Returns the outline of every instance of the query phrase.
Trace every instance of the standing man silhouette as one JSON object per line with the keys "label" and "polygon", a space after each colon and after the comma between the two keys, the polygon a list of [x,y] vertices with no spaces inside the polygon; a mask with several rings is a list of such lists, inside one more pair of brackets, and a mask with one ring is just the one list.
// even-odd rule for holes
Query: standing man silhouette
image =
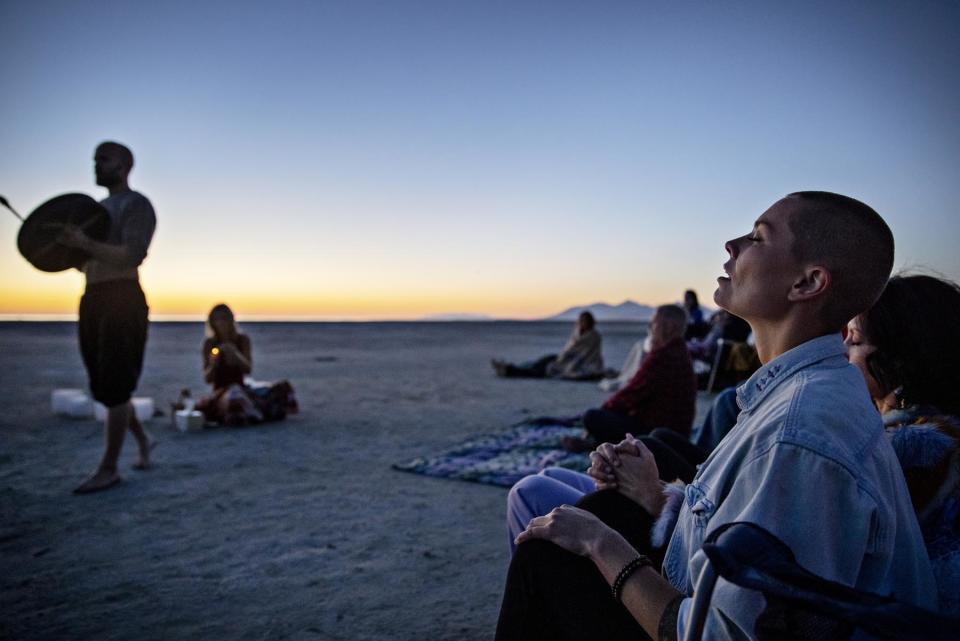
{"label": "standing man silhouette", "polygon": [[59,242],[85,251],[91,256],[83,267],[86,285],[79,309],[79,340],[93,398],[107,407],[104,454],[96,471],[73,491],[79,495],[107,489],[120,482],[117,463],[127,428],[132,432],[138,443],[139,457],[133,468],[146,469],[149,465],[151,442],[135,415],[130,400],[141,372],[148,325],[148,307],[140,285],[138,268],[146,256],[156,225],[155,213],[149,199],[129,188],[128,176],[134,164],[132,152],[124,145],[114,142],[103,142],[97,148],[94,156],[96,183],[108,189],[110,195],[101,202],[109,214],[112,223],[106,242],[92,240],[76,227],[66,228]]}

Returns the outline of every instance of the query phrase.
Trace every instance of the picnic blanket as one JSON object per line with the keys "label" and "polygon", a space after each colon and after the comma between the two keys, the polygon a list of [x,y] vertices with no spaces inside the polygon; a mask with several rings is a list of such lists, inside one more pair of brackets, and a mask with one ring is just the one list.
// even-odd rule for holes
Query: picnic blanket
{"label": "picnic blanket", "polygon": [[542,417],[527,421],[502,432],[486,434],[473,437],[445,452],[429,457],[419,457],[405,463],[393,464],[393,469],[436,477],[455,479],[506,487],[510,487],[525,476],[537,473],[545,467],[557,466],[584,472],[590,465],[587,454],[566,452],[561,445],[561,439],[565,436],[583,437],[583,428],[573,426],[573,420]]}

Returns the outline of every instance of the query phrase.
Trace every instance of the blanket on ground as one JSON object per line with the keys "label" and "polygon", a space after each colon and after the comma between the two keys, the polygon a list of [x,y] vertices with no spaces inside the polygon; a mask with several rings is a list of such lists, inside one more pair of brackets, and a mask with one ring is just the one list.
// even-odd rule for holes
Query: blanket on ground
{"label": "blanket on ground", "polygon": [[545,467],[556,466],[582,471],[589,467],[589,457],[585,454],[576,454],[565,451],[561,445],[561,439],[566,436],[583,436],[582,428],[571,426],[568,420],[539,418],[527,421],[506,431],[475,436],[446,451],[430,457],[419,457],[407,462],[393,465],[394,469],[430,476],[476,482],[505,487],[510,487],[525,476],[537,473]]}

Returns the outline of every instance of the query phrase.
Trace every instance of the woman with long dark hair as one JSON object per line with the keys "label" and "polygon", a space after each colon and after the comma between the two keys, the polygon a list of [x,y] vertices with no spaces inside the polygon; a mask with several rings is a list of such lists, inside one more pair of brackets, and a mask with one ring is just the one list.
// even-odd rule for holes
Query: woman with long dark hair
{"label": "woman with long dark hair", "polygon": [[245,383],[245,378],[251,374],[253,359],[250,338],[239,330],[232,310],[225,304],[218,304],[208,313],[206,336],[202,346],[202,357],[204,380],[212,385],[213,392],[199,401],[197,407],[209,422],[233,426],[281,419],[297,410],[293,389],[286,380],[263,388],[252,388]]}
{"label": "woman with long dark hair", "polygon": [[874,403],[882,414],[887,433],[902,465],[939,588],[941,611],[960,614],[960,437],[960,342],[957,331],[960,326],[960,288],[954,283],[927,275],[892,277],[873,308],[849,322],[846,340],[850,362],[861,370]]}

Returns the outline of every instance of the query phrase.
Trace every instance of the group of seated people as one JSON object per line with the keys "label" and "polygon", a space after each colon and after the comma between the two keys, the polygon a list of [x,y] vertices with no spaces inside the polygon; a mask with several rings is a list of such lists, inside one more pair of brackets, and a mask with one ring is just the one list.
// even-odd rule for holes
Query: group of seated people
{"label": "group of seated people", "polygon": [[[635,420],[616,395],[599,411],[622,413],[589,432],[596,440],[587,474],[552,467],[520,481],[508,494],[507,525],[513,550],[496,632],[497,640],[682,639],[695,586],[706,559],[701,547],[707,535],[726,523],[744,521],[761,526],[783,541],[806,570],[832,581],[954,616],[960,614],[960,347],[960,288],[954,283],[928,276],[889,276],[893,265],[893,236],[883,219],[867,205],[845,196],[823,192],[797,192],[777,201],[755,222],[751,233],[725,243],[729,257],[714,297],[719,306],[749,322],[762,366],[742,385],[719,395],[707,420],[691,435],[692,406],[685,426]],[[713,595],[703,639],[753,639],[765,602],[762,595],[721,580]],[[682,346],[685,318],[680,307],[660,307],[650,330],[656,344],[640,367],[691,358]],[[686,372],[673,380],[674,396],[692,397]],[[627,394],[629,399],[656,405],[663,392],[648,397]]]}
{"label": "group of seated people", "polygon": [[603,442],[620,442],[628,432],[645,433],[659,427],[674,431],[685,438],[689,435],[695,412],[697,382],[684,338],[687,321],[685,310],[676,305],[666,305],[658,307],[649,323],[649,350],[644,355],[636,372],[626,384],[606,400],[600,408],[590,409],[584,413],[582,419],[586,434],[584,438],[565,438],[563,444],[569,451],[586,451]]}
{"label": "group of seated people", "polygon": [[[752,337],[750,325],[743,319],[721,308],[714,312],[709,321],[705,321],[695,290],[686,290],[684,298],[684,306],[688,319],[685,335],[689,352],[694,361],[694,370],[698,377],[698,385],[704,390],[708,381],[717,381],[717,375],[728,369],[726,380],[729,385],[742,381],[755,371],[759,365],[756,361],[756,353],[750,342]],[[726,357],[727,362],[734,361],[735,367],[728,367],[725,363],[718,361],[718,357]],[[730,343],[732,353],[723,352],[723,343]],[[714,371],[717,367],[721,372]]]}
{"label": "group of seated people", "polygon": [[202,360],[204,380],[212,386],[212,392],[197,401],[195,409],[203,413],[205,422],[227,426],[239,426],[281,420],[288,415],[299,411],[293,387],[285,380],[270,384],[253,384],[247,378],[252,374],[253,360],[251,340],[248,335],[240,332],[232,310],[225,304],[217,304],[208,314],[206,336],[202,345]]}
{"label": "group of seated people", "polygon": [[[657,308],[649,324],[647,338],[635,368],[624,383],[598,408],[588,409],[581,418],[585,431],[584,437],[567,437],[562,440],[564,448],[573,452],[587,451],[604,442],[620,442],[627,433],[644,434],[661,427],[660,437],[671,438],[663,431],[672,431],[685,439],[689,438],[695,413],[698,382],[693,365],[694,350],[686,339],[690,326],[687,310],[677,305],[664,305]],[[569,355],[587,352],[580,347],[586,343],[597,348],[589,351],[599,355],[600,337],[591,313],[583,312],[567,348],[559,357],[547,356],[530,365],[520,366],[494,361],[502,376],[549,376],[561,362],[568,366],[581,365],[582,361]],[[711,327],[724,327],[732,316],[722,310],[713,317],[724,316],[722,321],[713,320]]]}
{"label": "group of seated people", "polygon": [[[596,326],[596,320],[591,312],[585,310],[578,317],[572,334],[561,353],[545,355],[533,361],[517,364],[494,358],[491,363],[497,375],[506,378],[548,378],[579,381],[598,381],[602,390],[615,392],[627,386],[634,389],[609,400],[601,410],[618,410],[629,415],[636,415],[636,409],[629,399],[636,399],[638,390],[647,386],[641,382],[649,377],[649,368],[637,379],[642,363],[650,352],[655,351],[653,341],[663,337],[654,335],[651,321],[646,338],[636,343],[630,351],[621,372],[605,368],[602,353],[602,336]],[[745,362],[734,382],[745,379],[755,368],[755,350],[747,343],[751,330],[746,321],[722,309],[717,310],[706,322],[695,291],[686,290],[682,308],[676,305],[664,306],[656,311],[670,328],[670,341],[677,337],[677,324],[681,323],[679,335],[690,357],[698,388],[703,388],[723,339],[746,349]],[[676,362],[681,348],[677,342],[669,352],[666,362]],[[667,402],[650,411],[672,413]],[[593,413],[590,421],[595,423],[602,416],[613,421],[617,417]],[[672,417],[662,426],[673,425],[678,421]],[[665,383],[660,386],[670,393],[671,385]],[[639,395],[655,395],[652,389]],[[654,361],[664,360],[661,353]],[[688,425],[679,429],[683,431],[690,429]],[[686,367],[682,365],[684,379]]]}

